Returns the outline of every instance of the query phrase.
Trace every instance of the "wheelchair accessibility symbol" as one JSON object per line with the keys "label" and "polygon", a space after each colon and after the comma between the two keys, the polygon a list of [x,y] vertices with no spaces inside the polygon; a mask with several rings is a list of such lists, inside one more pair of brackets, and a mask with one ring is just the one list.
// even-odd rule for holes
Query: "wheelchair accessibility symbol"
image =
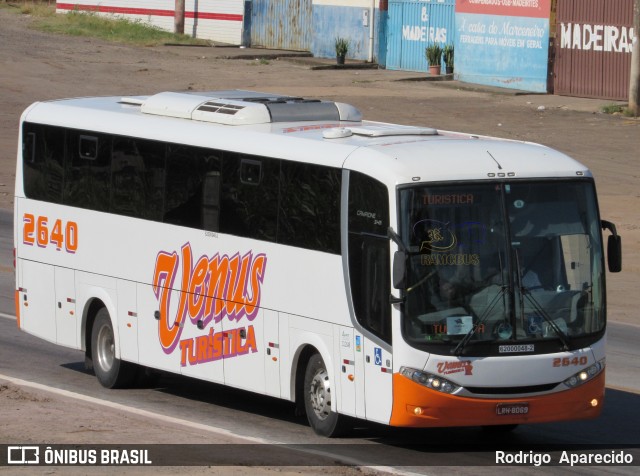
{"label": "wheelchair accessibility symbol", "polygon": [[374,361],[375,365],[381,366],[382,364],[382,357],[381,348],[374,347]]}

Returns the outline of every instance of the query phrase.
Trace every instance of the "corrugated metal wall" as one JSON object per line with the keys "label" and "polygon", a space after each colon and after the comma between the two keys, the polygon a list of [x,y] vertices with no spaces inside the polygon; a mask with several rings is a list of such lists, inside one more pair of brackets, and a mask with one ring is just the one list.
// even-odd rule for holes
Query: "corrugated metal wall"
{"label": "corrugated metal wall", "polygon": [[251,34],[251,46],[261,46],[267,48],[307,51],[311,50],[312,36],[312,0],[253,0],[252,9]]}
{"label": "corrugated metal wall", "polygon": [[556,50],[555,55],[554,90],[555,94],[618,100],[627,100],[630,74],[633,14],[633,0],[557,0]]}
{"label": "corrugated metal wall", "polygon": [[[198,38],[209,39],[219,42],[237,45],[241,44],[244,12],[244,0],[185,0],[185,33]],[[56,4],[58,13],[73,11],[90,11],[107,16],[115,15],[153,25],[170,32],[174,31],[174,20],[175,4],[174,0],[72,0],[65,1],[59,0]]]}
{"label": "corrugated metal wall", "polygon": [[428,71],[428,65],[425,55],[425,47],[432,42],[436,42],[442,45],[449,43],[453,44],[455,39],[455,0],[388,0],[387,54],[386,65],[387,69],[418,71]]}

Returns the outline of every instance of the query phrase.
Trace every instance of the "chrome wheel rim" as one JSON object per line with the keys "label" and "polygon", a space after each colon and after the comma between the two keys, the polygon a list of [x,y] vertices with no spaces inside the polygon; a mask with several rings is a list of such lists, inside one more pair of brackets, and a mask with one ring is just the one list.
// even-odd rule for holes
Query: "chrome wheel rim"
{"label": "chrome wheel rim", "polygon": [[97,339],[97,354],[98,366],[105,371],[109,371],[114,364],[115,356],[115,345],[113,333],[110,327],[104,324],[99,331]]}
{"label": "chrome wheel rim", "polygon": [[309,390],[309,396],[312,409],[319,420],[325,420],[329,415],[331,411],[331,398],[329,378],[325,369],[319,369],[315,374],[311,382]]}

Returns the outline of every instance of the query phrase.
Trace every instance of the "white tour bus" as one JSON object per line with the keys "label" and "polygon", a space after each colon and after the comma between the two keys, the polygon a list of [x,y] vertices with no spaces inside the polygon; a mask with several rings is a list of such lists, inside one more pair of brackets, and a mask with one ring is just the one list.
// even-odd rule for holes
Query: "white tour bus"
{"label": "white tour bus", "polygon": [[161,93],[146,97],[100,97],[38,102],[28,108],[21,117],[15,195],[16,314],[19,328],[48,341],[86,352],[87,361],[104,387],[125,387],[149,369],[158,369],[294,401],[317,433],[331,437],[344,430],[353,417],[395,426],[479,426],[507,430],[518,424],[591,418],[601,412],[605,378],[605,271],[602,229],[610,230],[607,257],[610,272],[621,269],[620,239],[611,223],[600,220],[592,175],[585,166],[556,151],[538,144],[364,121],[356,108],[345,104],[246,91],[219,91],[202,93]]}

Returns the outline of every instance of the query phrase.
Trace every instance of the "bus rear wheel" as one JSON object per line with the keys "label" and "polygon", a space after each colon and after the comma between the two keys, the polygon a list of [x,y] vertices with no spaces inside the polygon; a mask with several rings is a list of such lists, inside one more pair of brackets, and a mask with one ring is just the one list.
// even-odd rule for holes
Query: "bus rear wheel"
{"label": "bus rear wheel", "polygon": [[327,370],[322,357],[318,354],[314,354],[310,359],[307,365],[304,382],[304,397],[305,411],[310,425],[316,434],[328,437],[335,437],[344,433],[348,426],[348,418],[331,410],[332,398],[332,391],[331,384]]}
{"label": "bus rear wheel", "polygon": [[91,343],[91,351],[94,371],[97,378],[101,385],[107,388],[120,388],[130,385],[135,377],[136,370],[134,365],[120,360],[116,358],[115,349],[115,339],[112,325],[107,308],[101,308],[97,314],[92,328]]}

